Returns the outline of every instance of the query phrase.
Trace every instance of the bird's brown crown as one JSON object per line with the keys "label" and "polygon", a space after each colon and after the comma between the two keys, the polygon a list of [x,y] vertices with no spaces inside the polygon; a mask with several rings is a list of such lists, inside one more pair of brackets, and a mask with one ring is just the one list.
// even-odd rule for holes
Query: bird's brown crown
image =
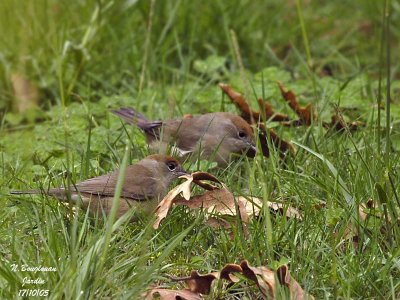
{"label": "bird's brown crown", "polygon": [[253,136],[253,131],[250,125],[241,117],[237,115],[233,114],[229,114],[229,117],[234,124],[238,128],[242,130],[249,136]]}
{"label": "bird's brown crown", "polygon": [[174,158],[170,156],[161,154],[154,154],[146,157],[148,159],[152,159],[157,161],[162,162],[167,164],[172,162],[178,165],[179,165],[179,162]]}

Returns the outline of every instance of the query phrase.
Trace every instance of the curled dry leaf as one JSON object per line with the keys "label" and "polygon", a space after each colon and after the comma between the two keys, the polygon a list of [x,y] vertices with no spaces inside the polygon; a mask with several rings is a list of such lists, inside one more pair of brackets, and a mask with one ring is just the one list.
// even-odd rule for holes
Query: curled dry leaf
{"label": "curled dry leaf", "polygon": [[307,104],[305,107],[301,107],[298,102],[296,96],[293,91],[289,90],[287,92],[282,82],[278,82],[279,88],[283,97],[287,103],[288,103],[290,108],[297,114],[300,120],[299,124],[311,125],[312,121],[317,119],[316,118],[316,114],[313,107],[311,103]]}
{"label": "curled dry leaf", "polygon": [[240,110],[242,114],[241,114],[244,119],[249,123],[251,124],[260,119],[260,114],[257,112],[252,111],[249,105],[247,100],[239,93],[235,91],[227,84],[223,83],[219,83],[219,86],[222,90]]}
{"label": "curled dry leaf", "polygon": [[[190,277],[176,277],[168,276],[174,281],[183,281],[188,285],[188,289],[178,291],[166,290],[159,288],[152,289],[149,294],[152,298],[155,293],[159,293],[162,299],[179,299],[177,298],[162,298],[163,295],[173,297],[177,297],[182,295],[188,295],[199,298],[180,298],[183,299],[202,299],[200,294],[207,295],[210,293],[212,284],[214,280],[225,280],[229,282],[228,287],[233,283],[239,283],[241,279],[233,274],[235,273],[239,273],[256,284],[262,294],[269,299],[275,299],[277,295],[276,288],[279,284],[287,287],[290,291],[291,299],[299,300],[308,299],[314,299],[314,297],[305,293],[298,282],[293,278],[292,278],[286,265],[280,267],[276,272],[264,266],[256,267],[251,266],[246,259],[239,264],[228,264],[219,272],[214,272],[203,275],[200,274],[196,271],[192,271]],[[149,297],[145,299],[153,299]]]}
{"label": "curled dry leaf", "polygon": [[161,221],[165,218],[174,202],[179,194],[181,194],[185,200],[189,200],[191,196],[191,183],[194,182],[200,186],[208,190],[215,190],[218,188],[215,186],[204,182],[201,180],[207,180],[215,182],[221,184],[221,183],[216,177],[211,174],[204,172],[195,172],[194,174],[181,176],[180,178],[185,178],[186,181],[177,186],[168,193],[162,200],[158,205],[155,211],[156,216],[156,220],[154,224],[153,223],[153,228],[156,229],[159,227]]}
{"label": "curled dry leaf", "polygon": [[302,220],[303,216],[301,212],[300,212],[295,208],[291,206],[285,206],[284,204],[276,202],[273,202],[269,201],[268,204],[269,208],[276,212],[278,212],[285,215],[288,218],[292,218],[300,220]]}
{"label": "curled dry leaf", "polygon": [[[224,83],[220,83],[219,86],[222,90],[231,100],[238,108],[241,112],[241,116],[249,123],[252,124],[262,119],[262,114],[251,109],[248,103],[249,103],[243,96],[243,95],[239,93],[232,89],[229,85]],[[261,99],[258,99],[259,106],[263,109],[264,113],[264,117],[267,119],[271,119],[271,121],[289,121],[289,117],[287,115],[276,113],[273,108],[271,104]]]}
{"label": "curled dry leaf", "polygon": [[194,183],[207,190],[213,190],[219,188],[215,186],[208,183],[203,182],[203,180],[206,180],[214,182],[220,184],[222,184],[216,177],[209,173],[205,172],[196,172],[192,174],[193,180]]}
{"label": "curled dry leaf", "polygon": [[[230,223],[218,217],[239,215],[245,234],[248,234],[247,226],[250,216],[258,215],[263,204],[263,200],[255,197],[239,197],[235,198],[233,194],[227,189],[227,187],[214,176],[208,173],[202,172],[197,172],[190,175],[180,176],[186,179],[186,181],[177,186],[169,192],[159,204],[155,212],[156,216],[156,220],[153,226],[156,230],[159,227],[160,223],[167,215],[173,204],[186,206],[192,209],[205,209],[208,213],[214,215],[206,223],[212,227],[221,227],[226,229],[231,227]],[[290,206],[287,206],[282,203],[268,201],[269,208],[277,212],[283,213],[289,218],[302,219],[302,214],[296,209]],[[192,181],[207,190],[202,194],[191,197],[191,185]],[[202,181],[207,180],[220,184],[221,188]],[[183,198],[177,196],[182,194]]]}
{"label": "curled dry leaf", "polygon": [[275,273],[271,270],[266,267],[260,266],[262,267],[253,267],[248,264],[248,261],[244,260],[246,261],[242,261],[240,265],[243,271],[242,272],[245,277],[255,282],[263,295],[269,297],[274,297],[275,293]]}
{"label": "curled dry leaf", "polygon": [[239,282],[240,280],[239,278],[231,274],[232,273],[242,273],[243,271],[242,267],[240,265],[234,264],[228,264],[224,266],[220,273],[220,278],[228,281],[234,283]]}
{"label": "curled dry leaf", "polygon": [[191,182],[193,181],[193,177],[190,175],[185,175],[180,177],[180,178],[184,178],[187,180],[181,184],[177,186],[168,193],[158,205],[155,212],[157,217],[155,223],[153,224],[153,228],[157,229],[159,226],[161,221],[166,217],[173,202],[176,197],[177,196],[182,193],[183,197],[187,200],[191,199],[190,198],[191,190]]}
{"label": "curled dry leaf", "polygon": [[279,267],[276,273],[279,281],[281,285],[284,285],[288,287],[290,292],[291,298],[292,299],[298,300],[307,299],[314,299],[314,297],[310,295],[307,295],[301,287],[299,283],[293,278],[292,278],[288,269],[287,265],[282,265],[284,266]]}
{"label": "curled dry leaf", "polygon": [[259,106],[264,112],[265,116],[264,116],[266,120],[270,119],[272,121],[281,122],[290,120],[289,116],[284,114],[278,113],[276,113],[272,107],[272,105],[266,101],[260,98],[258,101]]}
{"label": "curled dry leaf", "polygon": [[249,222],[249,215],[246,209],[245,201],[236,201],[232,193],[225,187],[220,189],[210,190],[201,195],[195,196],[189,201],[177,200],[174,204],[180,205],[184,205],[192,209],[197,209],[201,208],[206,210],[208,213],[213,214],[213,217],[209,218],[206,223],[210,226],[216,228],[220,228],[231,229],[231,223],[222,218],[225,216],[236,216],[238,212],[243,225],[244,235],[248,235],[247,223]]}
{"label": "curled dry leaf", "polygon": [[[288,218],[302,220],[303,216],[301,212],[295,208],[284,204],[279,202],[268,201],[267,204],[270,209],[275,212],[284,215]],[[264,202],[260,199],[255,197],[245,197],[241,196],[236,199],[242,202],[245,204],[245,209],[248,215],[258,215]]]}
{"label": "curled dry leaf", "polygon": [[170,279],[174,281],[185,281],[188,286],[189,290],[194,293],[203,294],[209,294],[211,289],[211,285],[214,280],[220,277],[218,272],[210,273],[203,275],[200,274],[196,271],[192,271],[190,276],[188,277],[174,277],[170,276]]}

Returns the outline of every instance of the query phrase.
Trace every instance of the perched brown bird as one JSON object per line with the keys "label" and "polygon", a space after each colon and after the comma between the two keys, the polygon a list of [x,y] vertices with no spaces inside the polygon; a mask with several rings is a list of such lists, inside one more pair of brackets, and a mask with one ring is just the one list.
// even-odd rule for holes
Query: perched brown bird
{"label": "perched brown bird", "polygon": [[[165,196],[172,181],[180,176],[187,174],[176,159],[168,156],[157,154],[148,156],[137,163],[126,168],[125,179],[121,194],[119,209],[117,215],[119,217],[133,207],[145,213],[151,213],[156,207],[161,199]],[[105,212],[106,216],[110,212],[118,178],[119,172],[118,170],[109,174],[89,179],[70,187],[70,197],[73,202],[79,201],[83,207],[89,209],[93,214]],[[68,201],[67,192],[66,188],[53,188],[45,193],[62,201]],[[27,191],[12,191],[11,194],[40,194],[41,190],[29,190]]]}
{"label": "perched brown bird", "polygon": [[172,146],[172,152],[176,151],[178,156],[185,158],[189,155],[194,153],[205,159],[216,161],[220,167],[228,164],[231,153],[245,153],[249,156],[254,156],[256,150],[253,132],[249,124],[239,116],[225,112],[210,113],[186,118],[161,121],[150,121],[143,115],[130,108],[121,108],[112,112],[128,122],[137,126],[145,133],[147,141],[152,151],[157,152],[165,153],[168,146]]}

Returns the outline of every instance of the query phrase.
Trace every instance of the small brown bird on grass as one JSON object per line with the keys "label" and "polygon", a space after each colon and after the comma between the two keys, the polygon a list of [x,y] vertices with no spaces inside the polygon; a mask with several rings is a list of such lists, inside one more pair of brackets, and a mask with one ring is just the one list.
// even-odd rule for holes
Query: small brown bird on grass
{"label": "small brown bird on grass", "polygon": [[200,154],[201,158],[212,160],[217,162],[219,166],[224,166],[228,164],[231,153],[245,153],[249,156],[254,156],[256,149],[254,142],[254,137],[252,129],[248,123],[239,116],[225,112],[209,113],[188,118],[159,121],[150,121],[145,116],[131,108],[121,108],[112,112],[128,122],[137,126],[145,133],[147,141],[152,151],[165,153],[169,145],[173,146],[178,155],[185,158],[192,153]]}
{"label": "small brown bird on grass", "polygon": [[[177,160],[169,156],[161,155],[157,154],[148,156],[137,163],[126,168],[125,179],[121,194],[119,209],[117,214],[118,218],[133,207],[140,211],[150,214],[156,207],[161,199],[165,196],[172,181],[180,176],[187,174]],[[118,178],[119,171],[117,170],[109,174],[89,179],[70,187],[71,199],[73,202],[80,201],[83,207],[90,210],[94,214],[105,212],[106,216],[110,212]],[[68,201],[66,188],[53,188],[45,193],[65,202]],[[27,191],[12,191],[11,194],[40,194],[41,190],[29,190]]]}

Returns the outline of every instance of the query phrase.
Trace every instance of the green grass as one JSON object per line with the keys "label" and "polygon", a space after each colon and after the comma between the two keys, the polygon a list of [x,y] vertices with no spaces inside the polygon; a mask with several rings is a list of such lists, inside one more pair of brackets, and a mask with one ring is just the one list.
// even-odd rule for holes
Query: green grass
{"label": "green grass", "polygon": [[[155,1],[149,30],[150,1],[86,1],[17,1],[5,0],[0,2],[0,190],[0,299],[16,299],[24,277],[45,279],[45,284],[37,287],[50,290],[51,299],[138,298],[150,283],[169,284],[166,274],[184,276],[194,269],[204,273],[221,269],[225,264],[247,259],[253,265],[277,266],[287,261],[292,275],[308,291],[317,298],[400,299],[400,230],[398,222],[400,199],[398,168],[400,153],[400,93],[398,44],[400,35],[400,7],[398,1],[390,1],[390,24],[385,28],[382,1],[329,1],[323,4],[317,1],[209,1]],[[153,230],[149,221],[144,219],[133,225],[122,219],[113,224],[101,218],[94,219],[83,212],[74,214],[54,199],[44,196],[9,196],[9,190],[66,185],[108,172],[139,160],[149,153],[141,132],[122,123],[108,109],[130,105],[154,119],[223,110],[236,112],[235,108],[216,86],[217,81],[225,81],[247,96],[256,110],[258,97],[263,97],[272,103],[276,111],[295,117],[283,100],[276,84],[277,79],[296,93],[302,104],[313,102],[320,118],[311,127],[289,128],[268,122],[283,138],[294,142],[297,152],[284,166],[275,150],[269,159],[259,156],[251,160],[245,159],[223,170],[211,169],[236,195],[261,197],[264,201],[279,201],[296,207],[304,213],[303,220],[288,219],[263,209],[261,218],[251,220],[247,240],[240,228],[235,229],[233,240],[225,230],[214,230],[204,224],[204,214],[176,207],[157,231]],[[14,73],[25,74],[40,90],[40,108],[22,113],[15,111],[11,78]],[[346,120],[366,122],[366,126],[355,133],[328,131],[321,126],[339,106]],[[56,272],[12,272],[11,264],[54,267]],[[366,221],[359,219],[358,205],[371,198],[378,204]],[[350,222],[358,233],[358,249],[344,237]],[[243,299],[254,299],[254,289],[239,290]],[[325,65],[332,69],[334,77],[321,77],[320,72]],[[223,290],[215,290],[209,299],[228,296]],[[193,171],[206,164],[187,163],[185,167]],[[317,208],[320,201],[326,201],[326,208]],[[388,62],[387,45],[392,49]],[[378,114],[378,100],[383,110]]]}

